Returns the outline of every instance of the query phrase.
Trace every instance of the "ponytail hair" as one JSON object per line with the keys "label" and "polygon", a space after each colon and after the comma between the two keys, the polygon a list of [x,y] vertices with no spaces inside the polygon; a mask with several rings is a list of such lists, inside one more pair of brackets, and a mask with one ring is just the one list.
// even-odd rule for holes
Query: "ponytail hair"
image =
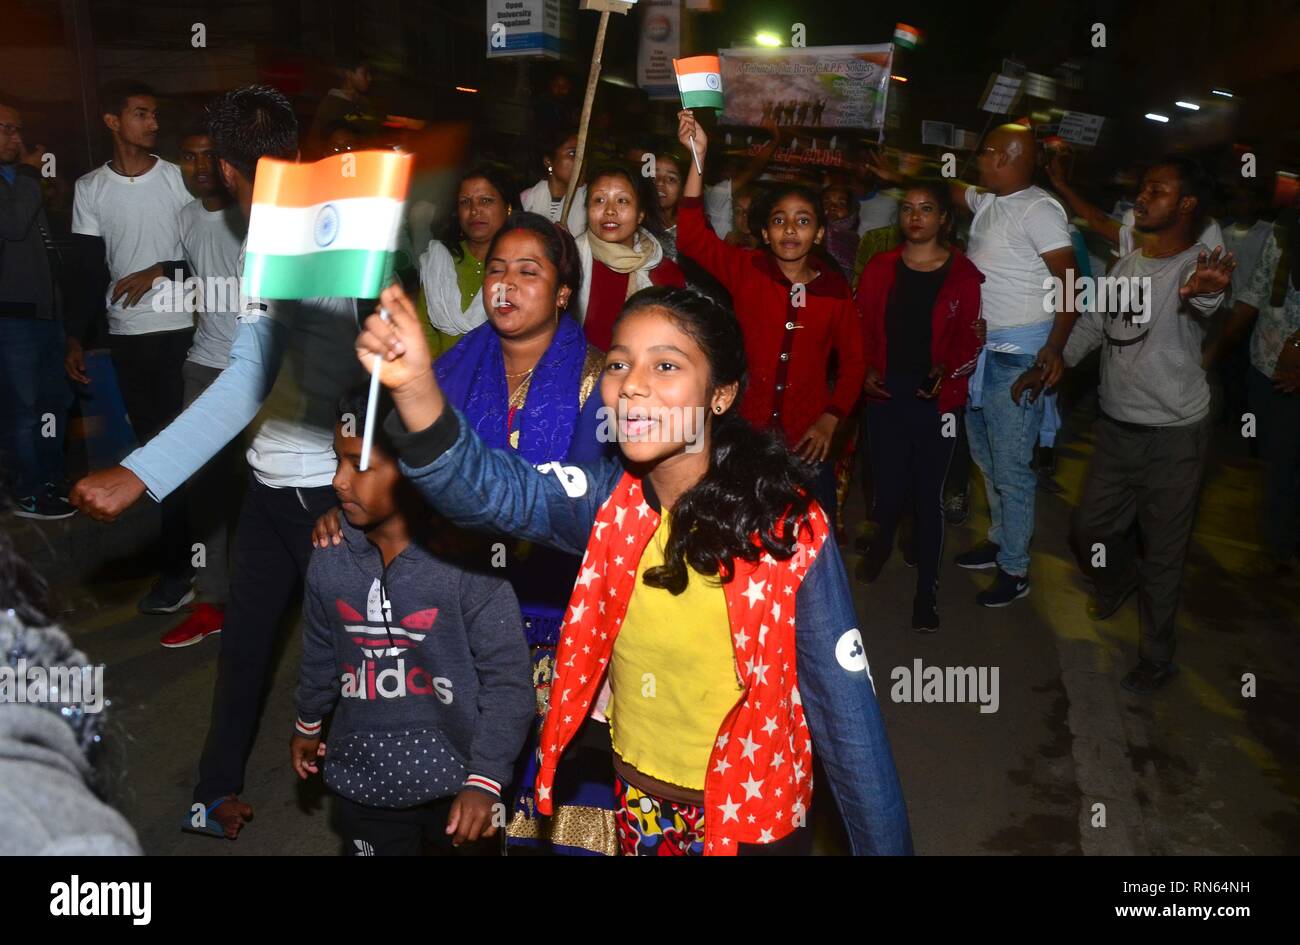
{"label": "ponytail hair", "polygon": [[707,422],[711,424],[709,468],[703,479],[680,497],[674,507],[663,565],[646,570],[644,584],[679,594],[686,590],[689,568],[727,583],[735,576],[734,559],[757,561],[764,552],[782,561],[794,556],[799,530],[796,526],[807,512],[813,497],[807,473],[776,432],[755,430],[737,411],[747,383],[747,367],[742,329],[732,310],[695,290],[652,286],[629,297],[618,318],[651,308],[660,309],[699,345],[710,365],[710,390],[737,384],[737,394],[729,408],[720,415],[709,413]]}

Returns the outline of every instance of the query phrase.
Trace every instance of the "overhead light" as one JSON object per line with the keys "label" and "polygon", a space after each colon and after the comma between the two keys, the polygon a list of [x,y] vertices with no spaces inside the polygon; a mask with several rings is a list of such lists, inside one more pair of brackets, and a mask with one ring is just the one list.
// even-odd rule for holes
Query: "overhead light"
{"label": "overhead light", "polygon": [[780,47],[782,43],[781,39],[773,33],[765,31],[761,31],[755,35],[755,41],[759,46],[770,47]]}
{"label": "overhead light", "polygon": [[456,86],[455,89],[456,91],[466,93],[478,93],[478,89],[460,86]]}
{"label": "overhead light", "polygon": [[1212,94],[1218,95],[1223,97],[1232,98],[1234,94],[1229,91],[1218,89],[1212,89]]}
{"label": "overhead light", "polygon": [[1200,110],[1200,106],[1194,103],[1179,100],[1175,102],[1176,106],[1189,110],[1196,111]]}
{"label": "overhead light", "polygon": [[906,83],[909,81],[907,77],[895,74],[891,74],[890,78],[895,81]]}
{"label": "overhead light", "polygon": [[1156,113],[1146,113],[1145,117],[1146,119],[1162,123],[1166,123],[1171,119],[1167,116]]}

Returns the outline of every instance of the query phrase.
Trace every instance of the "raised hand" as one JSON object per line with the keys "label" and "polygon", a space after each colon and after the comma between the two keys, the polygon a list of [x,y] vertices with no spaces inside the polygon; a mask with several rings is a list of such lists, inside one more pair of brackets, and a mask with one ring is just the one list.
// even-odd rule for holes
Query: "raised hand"
{"label": "raised hand", "polygon": [[1184,299],[1200,295],[1213,295],[1226,290],[1231,283],[1231,278],[1237,264],[1233,252],[1223,253],[1222,246],[1214,248],[1213,254],[1199,253],[1196,268],[1189,280],[1180,289],[1180,297]]}
{"label": "raised hand", "polygon": [[680,143],[689,151],[691,147],[691,139],[694,138],[695,146],[702,159],[708,144],[708,137],[693,115],[693,111],[689,109],[683,109],[678,112],[679,123],[677,136]]}
{"label": "raised hand", "polygon": [[[368,373],[372,370],[374,357],[377,353],[384,359],[380,381],[394,392],[418,379],[425,379],[432,372],[432,357],[416,309],[400,286],[391,286],[381,293],[380,306],[366,321],[356,343],[357,356]],[[379,313],[385,309],[388,315],[387,321]]]}

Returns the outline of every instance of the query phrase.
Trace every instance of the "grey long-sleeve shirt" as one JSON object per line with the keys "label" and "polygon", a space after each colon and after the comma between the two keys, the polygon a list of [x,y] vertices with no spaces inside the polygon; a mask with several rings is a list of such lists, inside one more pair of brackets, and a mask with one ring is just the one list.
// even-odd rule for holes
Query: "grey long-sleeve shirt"
{"label": "grey long-sleeve shirt", "polygon": [[1209,250],[1199,242],[1176,256],[1149,259],[1138,249],[1118,261],[1107,278],[1126,280],[1125,291],[1114,293],[1098,291],[1092,309],[1079,316],[1064,351],[1065,362],[1073,366],[1094,349],[1102,347],[1099,396],[1102,411],[1116,420],[1147,426],[1175,426],[1193,423],[1208,415],[1211,394],[1201,362],[1207,318],[1221,303],[1224,295],[1195,296],[1185,302],[1178,293],[1195,270],[1198,254]]}

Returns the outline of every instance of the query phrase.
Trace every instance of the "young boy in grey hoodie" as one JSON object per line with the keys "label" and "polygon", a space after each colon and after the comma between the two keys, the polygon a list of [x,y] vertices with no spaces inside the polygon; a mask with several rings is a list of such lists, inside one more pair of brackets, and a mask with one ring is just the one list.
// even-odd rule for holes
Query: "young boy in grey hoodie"
{"label": "young boy in grey hoodie", "polygon": [[[291,759],[300,778],[316,773],[322,758],[326,785],[333,793],[348,852],[357,855],[415,855],[425,843],[444,850],[468,843],[479,853],[489,845],[474,842],[496,836],[505,823],[501,792],[509,780],[535,710],[530,661],[516,598],[506,580],[468,569],[433,551],[432,512],[402,475],[378,423],[368,471],[358,471],[367,399],[364,390],[343,399],[334,441],[339,464],[332,484],[342,507],[342,538],[315,548],[307,573],[303,649]],[[322,719],[333,710],[327,750],[322,738]]]}
{"label": "young boy in grey hoodie", "polygon": [[[1101,347],[1100,417],[1095,427],[1095,450],[1072,526],[1076,553],[1096,585],[1088,616],[1100,621],[1112,615],[1135,589],[1139,592],[1139,662],[1121,681],[1126,690],[1145,695],[1161,689],[1178,671],[1173,662],[1176,614],[1210,432],[1210,391],[1201,359],[1207,319],[1220,304],[1236,263],[1232,254],[1199,243],[1212,183],[1204,170],[1192,160],[1173,155],[1148,169],[1135,205],[1136,226],[1148,236],[1141,247],[1118,261],[1109,275],[1133,287],[1120,311],[1103,311],[1101,290],[1090,310],[1081,314],[1065,347],[1064,360],[1073,367],[1095,348]],[[1034,368],[1017,379],[1012,395],[1041,389],[1041,372]],[[1131,527],[1136,521],[1142,533],[1143,554],[1139,563]]]}

